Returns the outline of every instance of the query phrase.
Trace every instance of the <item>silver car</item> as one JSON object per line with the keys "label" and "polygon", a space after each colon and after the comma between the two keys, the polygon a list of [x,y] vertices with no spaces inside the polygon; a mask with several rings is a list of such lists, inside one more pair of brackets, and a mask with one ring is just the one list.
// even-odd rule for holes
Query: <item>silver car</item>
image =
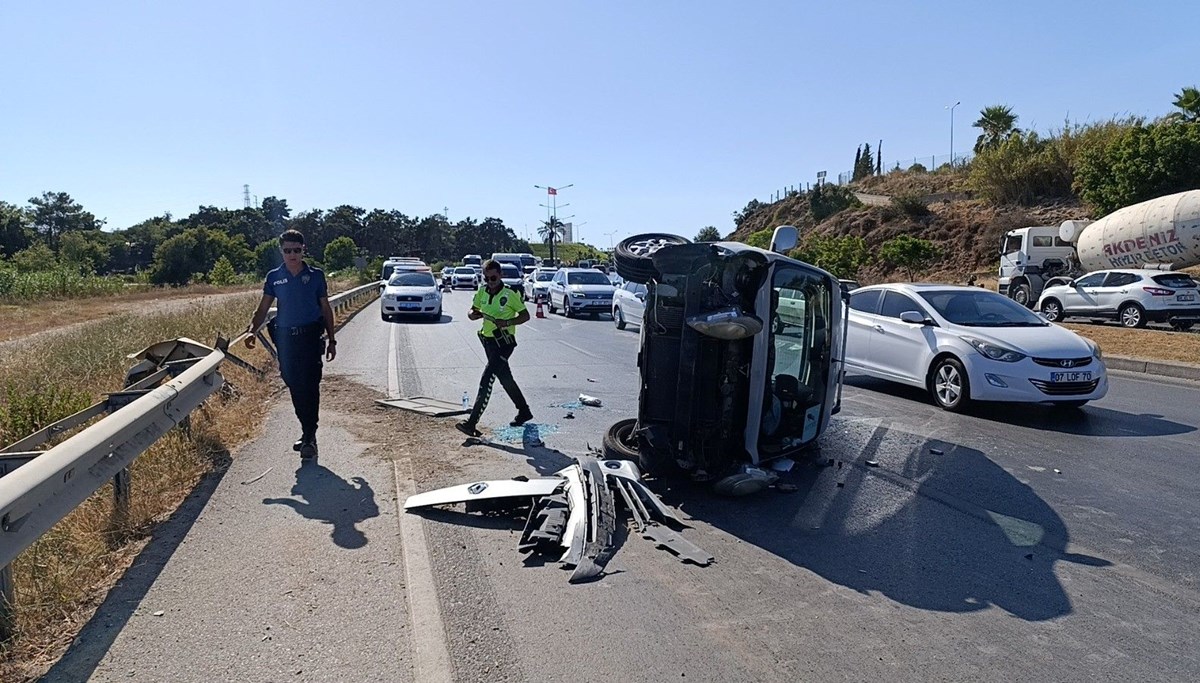
{"label": "silver car", "polygon": [[1048,321],[1057,322],[1069,317],[1102,318],[1115,319],[1123,326],[1131,328],[1144,327],[1148,321],[1165,322],[1178,330],[1189,330],[1200,318],[1200,292],[1196,281],[1187,273],[1140,269],[1118,269],[1092,272],[1077,279],[1046,287],[1039,299],[1037,308]]}
{"label": "silver car", "polygon": [[560,309],[568,317],[584,313],[594,315],[611,311],[613,296],[615,289],[610,282],[607,275],[594,269],[566,268],[556,272],[551,281],[549,289],[549,309],[551,314]]}
{"label": "silver car", "polygon": [[631,282],[626,282],[615,289],[612,308],[612,316],[616,325],[617,329],[625,329],[628,322],[640,326],[643,320],[645,308],[645,299],[647,292],[647,285]]}
{"label": "silver car", "polygon": [[527,301],[536,301],[540,299],[544,300],[548,297],[549,287],[557,269],[549,268],[538,268],[526,277],[524,294]]}

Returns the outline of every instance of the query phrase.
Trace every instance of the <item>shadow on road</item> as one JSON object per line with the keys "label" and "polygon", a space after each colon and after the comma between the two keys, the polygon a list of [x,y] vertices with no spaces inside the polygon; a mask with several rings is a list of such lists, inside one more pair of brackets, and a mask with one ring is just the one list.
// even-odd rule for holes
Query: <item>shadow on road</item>
{"label": "shadow on road", "polygon": [[449,323],[454,320],[453,316],[443,313],[439,318],[435,319],[427,317],[423,314],[398,314],[390,320],[384,320],[383,322],[391,324],[424,324],[428,325]]}
{"label": "shadow on road", "polygon": [[[1059,408],[1050,405],[982,402],[969,405],[963,414],[986,420],[1025,427],[1083,436],[1120,437],[1136,437],[1178,435],[1196,431],[1196,426],[1174,422],[1156,414],[1133,414],[1092,405],[1081,408]],[[845,385],[914,401],[934,409],[928,393],[917,388],[861,375],[846,377]]]}
{"label": "shadow on road", "polygon": [[905,605],[932,611],[965,612],[984,610],[994,605],[1025,621],[1044,621],[1072,613],[1071,602],[1054,572],[1055,563],[1063,560],[1102,568],[1111,562],[1065,552],[1069,535],[1061,518],[1033,491],[979,451],[953,444],[924,442],[912,447],[900,466],[866,466],[887,439],[888,428],[877,427],[858,460],[838,461],[821,456],[785,475],[783,481],[797,486],[795,494],[771,492],[736,500],[719,498],[701,486],[679,482],[662,491],[663,498],[688,514],[842,586],[864,593],[876,592]]}
{"label": "shadow on road", "polygon": [[306,518],[332,525],[331,538],[337,546],[347,549],[358,549],[369,543],[364,533],[356,528],[358,523],[380,515],[373,489],[363,477],[353,477],[348,481],[314,461],[304,461],[296,471],[296,482],[291,490],[292,496],[301,496],[303,500],[292,498],[265,498],[262,502],[269,505],[275,504],[288,506]]}

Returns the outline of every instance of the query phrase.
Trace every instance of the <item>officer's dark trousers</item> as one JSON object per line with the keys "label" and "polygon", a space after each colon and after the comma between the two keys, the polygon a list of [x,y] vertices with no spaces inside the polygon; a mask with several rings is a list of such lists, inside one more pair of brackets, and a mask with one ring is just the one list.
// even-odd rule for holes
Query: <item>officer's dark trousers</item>
{"label": "officer's dark trousers", "polygon": [[303,436],[315,436],[317,430],[320,394],[319,388],[322,375],[322,358],[324,354],[324,342],[320,336],[325,326],[320,322],[311,325],[293,328],[279,327],[275,329],[273,335],[279,355],[279,364],[282,378],[289,389],[295,413],[301,425]]}
{"label": "officer's dark trousers", "polygon": [[498,379],[511,400],[519,410],[528,409],[528,405],[512,374],[509,359],[516,347],[515,338],[510,337],[496,338],[480,336],[488,361],[481,378],[476,402],[468,419],[469,424],[477,424],[488,404],[492,391],[494,380]]}

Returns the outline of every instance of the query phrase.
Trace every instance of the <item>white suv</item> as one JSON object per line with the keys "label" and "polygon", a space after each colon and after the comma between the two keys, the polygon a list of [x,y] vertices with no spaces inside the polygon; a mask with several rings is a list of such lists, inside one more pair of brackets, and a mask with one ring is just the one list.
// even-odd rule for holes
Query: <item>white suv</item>
{"label": "white suv", "polygon": [[1200,318],[1200,285],[1187,273],[1140,269],[1119,269],[1093,272],[1074,280],[1048,287],[1042,292],[1036,307],[1048,321],[1057,322],[1068,317],[1100,318],[1115,319],[1125,327],[1136,328],[1144,327],[1148,321],[1166,322],[1178,330],[1189,330]]}

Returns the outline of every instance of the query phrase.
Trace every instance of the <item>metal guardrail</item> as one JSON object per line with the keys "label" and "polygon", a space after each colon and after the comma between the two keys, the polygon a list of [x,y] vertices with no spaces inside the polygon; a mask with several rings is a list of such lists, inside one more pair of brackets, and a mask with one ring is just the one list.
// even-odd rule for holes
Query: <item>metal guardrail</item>
{"label": "metal guardrail", "polygon": [[[128,468],[136,458],[173,427],[185,423],[191,413],[224,384],[219,367],[227,358],[245,367],[255,369],[228,353],[228,348],[250,336],[247,332],[228,342],[219,339],[216,350],[185,338],[159,343],[131,356],[143,358],[127,374],[127,387],[88,408],[55,423],[0,450],[0,636],[4,633],[5,617],[14,595],[10,563],[48,530],[111,480],[114,485],[115,506],[112,527],[119,528],[128,511],[131,486]],[[380,282],[373,282],[330,297],[330,304],[335,312],[348,307],[365,295],[378,295]],[[46,451],[34,450],[53,438],[108,412],[106,417]],[[275,351],[261,333],[262,327],[254,332],[274,357]],[[273,308],[263,326],[275,317]],[[175,379],[153,388],[168,377]]]}

